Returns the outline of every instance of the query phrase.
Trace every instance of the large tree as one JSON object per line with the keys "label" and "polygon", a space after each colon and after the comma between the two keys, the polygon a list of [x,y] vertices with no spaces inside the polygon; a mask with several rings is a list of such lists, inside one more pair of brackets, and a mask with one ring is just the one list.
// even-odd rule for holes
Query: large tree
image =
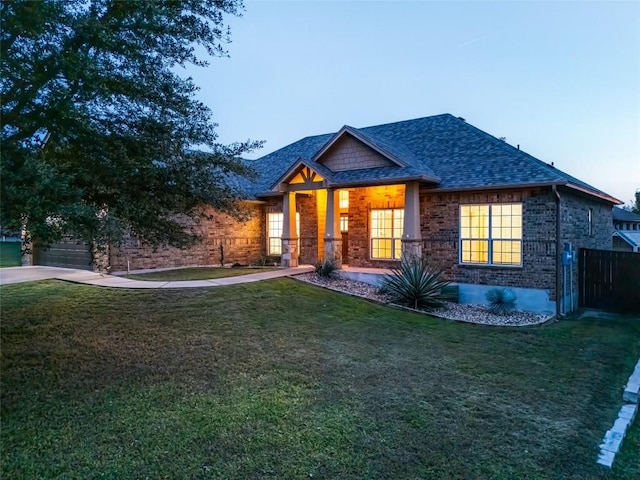
{"label": "large tree", "polygon": [[635,199],[630,202],[630,205],[623,207],[625,209],[634,213],[639,214],[640,214],[640,189],[638,189],[635,194]]}
{"label": "large tree", "polygon": [[260,144],[249,141],[225,146],[218,144],[210,110],[194,97],[198,87],[184,74],[186,65],[208,66],[202,57],[226,55],[225,45],[230,39],[224,16],[242,14],[242,0],[47,0],[43,1],[3,1],[0,6],[1,22],[1,173],[0,224],[5,231],[25,228],[34,237],[47,244],[68,233],[92,241],[116,240],[126,231],[132,231],[142,239],[153,244],[187,245],[197,237],[185,224],[193,225],[203,218],[205,204],[235,215],[241,215],[239,179],[252,173],[239,156]]}

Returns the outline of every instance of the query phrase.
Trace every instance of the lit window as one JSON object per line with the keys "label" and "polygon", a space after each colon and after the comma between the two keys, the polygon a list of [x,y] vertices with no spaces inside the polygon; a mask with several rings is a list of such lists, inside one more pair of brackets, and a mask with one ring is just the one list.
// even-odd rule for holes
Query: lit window
{"label": "lit window", "polygon": [[402,252],[401,242],[403,226],[404,209],[381,209],[379,210],[372,210],[371,215],[371,258],[378,259],[400,259]]}
{"label": "lit window", "polygon": [[589,208],[588,213],[588,235],[591,236],[593,235],[593,209],[591,208]]}
{"label": "lit window", "polygon": [[522,204],[492,204],[490,205],[464,205],[460,207],[460,263],[503,265],[522,265]]}
{"label": "lit window", "polygon": [[267,247],[269,255],[280,255],[282,252],[281,243],[281,239],[283,228],[283,213],[267,213]]}
{"label": "lit window", "polygon": [[349,191],[347,190],[340,190],[339,193],[339,208],[342,209],[348,209],[349,207]]}
{"label": "lit window", "polygon": [[[283,213],[267,213],[267,255],[282,255],[282,245],[283,223]],[[298,240],[300,236],[300,215],[297,211],[296,216],[296,228]]]}
{"label": "lit window", "polygon": [[341,214],[340,217],[340,231],[343,232],[347,232],[348,230],[348,214]]}

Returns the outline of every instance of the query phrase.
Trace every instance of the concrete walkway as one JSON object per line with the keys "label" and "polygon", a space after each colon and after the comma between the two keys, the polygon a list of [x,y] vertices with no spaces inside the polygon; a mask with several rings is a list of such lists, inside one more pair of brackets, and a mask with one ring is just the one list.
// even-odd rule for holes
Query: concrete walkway
{"label": "concrete walkway", "polygon": [[134,280],[112,275],[102,274],[83,270],[41,266],[19,267],[0,268],[0,285],[12,284],[49,279],[56,279],[78,283],[107,287],[141,289],[174,288],[190,288],[211,287],[254,282],[312,272],[314,267],[306,265],[297,267],[271,271],[259,272],[246,275],[205,280],[183,281],[150,281]]}

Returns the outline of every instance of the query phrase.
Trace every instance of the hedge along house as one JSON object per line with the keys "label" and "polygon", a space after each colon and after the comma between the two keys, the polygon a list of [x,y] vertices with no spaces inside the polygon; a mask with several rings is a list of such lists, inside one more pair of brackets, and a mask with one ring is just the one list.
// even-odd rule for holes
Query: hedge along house
{"label": "hedge along house", "polygon": [[447,279],[459,284],[461,302],[483,303],[486,291],[496,285],[515,289],[520,309],[563,313],[577,306],[578,276],[573,253],[580,247],[604,249],[612,248],[612,206],[620,201],[449,114],[357,129],[346,125],[336,133],[305,138],[252,162],[259,174],[257,182],[244,186],[255,214],[249,222],[241,224],[221,214],[202,227],[205,242],[189,250],[162,249],[154,252],[132,240],[110,250],[109,259],[112,271],[134,268],[218,264],[220,245],[226,262],[256,263],[260,257],[278,260],[284,266],[315,263],[326,258],[350,267],[390,268],[397,265],[403,253],[423,255],[443,268]]}

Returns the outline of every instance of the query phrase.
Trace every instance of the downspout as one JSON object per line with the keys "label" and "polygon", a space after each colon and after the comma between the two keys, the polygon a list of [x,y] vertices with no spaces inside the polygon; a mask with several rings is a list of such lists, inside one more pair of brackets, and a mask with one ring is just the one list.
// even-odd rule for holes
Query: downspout
{"label": "downspout", "polygon": [[561,204],[560,206],[561,198],[557,189],[557,185],[552,185],[552,190],[555,196],[556,202],[556,316],[562,316],[561,309],[562,302],[561,297],[560,273],[562,264],[562,252],[560,247],[561,243]]}

